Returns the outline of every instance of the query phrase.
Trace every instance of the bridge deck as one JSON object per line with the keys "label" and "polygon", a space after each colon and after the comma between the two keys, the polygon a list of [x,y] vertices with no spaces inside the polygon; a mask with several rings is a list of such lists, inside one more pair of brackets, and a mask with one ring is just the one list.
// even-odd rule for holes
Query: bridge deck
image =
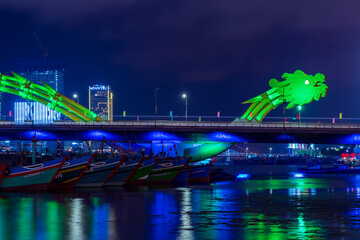
{"label": "bridge deck", "polygon": [[300,123],[267,122],[263,123],[253,122],[221,122],[167,121],[124,121],[119,121],[117,122],[89,123],[63,122],[57,122],[50,124],[34,124],[30,123],[20,124],[16,124],[12,122],[0,122],[0,139],[17,139],[30,140],[36,133],[36,138],[47,140],[67,139],[90,140],[100,140],[104,137],[109,140],[124,141],[148,141],[155,140],[204,141],[243,142],[300,143],[355,144],[360,144],[360,124],[354,123],[318,123],[308,122]]}

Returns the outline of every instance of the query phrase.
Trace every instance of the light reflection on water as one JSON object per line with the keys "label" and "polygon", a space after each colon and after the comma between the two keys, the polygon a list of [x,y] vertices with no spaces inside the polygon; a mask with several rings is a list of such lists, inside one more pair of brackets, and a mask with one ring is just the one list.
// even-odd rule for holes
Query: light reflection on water
{"label": "light reflection on water", "polygon": [[0,193],[0,239],[190,239],[295,239],[318,238],[351,239],[357,237],[360,221],[360,178],[356,176],[343,176],[312,178],[248,179],[235,182],[224,182],[220,184],[176,187],[170,186],[131,188],[115,188],[93,191],[86,190],[58,193]]}
{"label": "light reflection on water", "polygon": [[83,200],[79,198],[71,199],[71,200],[69,204],[69,210],[70,214],[68,223],[69,231],[69,237],[72,239],[76,239],[81,240],[85,239],[84,227],[83,224],[84,224],[82,220],[84,218],[83,213],[83,206],[84,208]]}

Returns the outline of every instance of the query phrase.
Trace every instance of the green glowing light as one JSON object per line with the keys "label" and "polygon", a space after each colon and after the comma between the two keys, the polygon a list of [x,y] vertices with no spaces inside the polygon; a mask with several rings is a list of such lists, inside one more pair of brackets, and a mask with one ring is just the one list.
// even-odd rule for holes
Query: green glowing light
{"label": "green glowing light", "polygon": [[8,76],[0,73],[0,91],[8,93],[19,96],[25,99],[27,99],[41,103],[47,106],[51,109],[56,111],[64,115],[77,122],[82,121],[87,122],[91,122],[95,121],[100,122],[103,120],[97,116],[97,115],[83,106],[69,98],[59,93],[48,85],[46,83],[42,82],[44,86],[33,83],[19,75],[13,72],[13,76]]}
{"label": "green glowing light", "polygon": [[197,147],[188,148],[184,149],[184,156],[187,157],[192,157],[191,162],[197,162],[214,156],[226,150],[232,146],[233,146],[233,143],[219,142],[198,142],[199,146]]}
{"label": "green glowing light", "polygon": [[325,76],[319,72],[314,76],[305,74],[302,70],[298,70],[293,73],[284,73],[282,76],[285,80],[281,82],[275,79],[270,79],[269,84],[272,88],[264,93],[242,103],[244,104],[251,103],[250,107],[246,111],[241,118],[250,121],[254,119],[261,122],[267,114],[281,104],[286,102],[288,104],[286,108],[290,109],[297,105],[299,105],[301,111],[301,106],[309,103],[314,100],[318,101],[321,97],[325,97],[327,92],[328,87],[325,83]]}

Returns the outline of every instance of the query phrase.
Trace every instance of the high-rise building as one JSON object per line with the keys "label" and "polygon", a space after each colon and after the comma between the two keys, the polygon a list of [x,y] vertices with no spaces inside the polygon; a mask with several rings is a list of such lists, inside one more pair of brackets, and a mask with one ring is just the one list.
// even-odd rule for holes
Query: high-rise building
{"label": "high-rise building", "polygon": [[42,80],[57,91],[63,94],[64,92],[64,77],[65,69],[63,61],[53,60],[18,60],[14,62],[14,72],[22,76],[32,82],[38,84],[42,85]]}
{"label": "high-rise building", "polygon": [[113,121],[113,93],[110,87],[111,86],[98,85],[94,85],[89,87],[89,110],[90,110],[97,114],[105,121]]}
{"label": "high-rise building", "polygon": [[[13,71],[34,83],[42,85],[42,81],[46,83],[60,93],[64,93],[64,78],[65,68],[63,62],[56,60],[18,60],[14,62]],[[61,116],[60,114],[55,114],[53,110],[46,106],[43,107],[29,100],[26,100],[18,96],[8,95],[5,102],[7,111],[9,113],[9,117],[17,122],[32,121],[39,123],[46,123],[60,120]],[[10,111],[13,113],[10,117]]]}
{"label": "high-rise building", "polygon": [[29,120],[29,114],[31,117],[31,121],[32,121],[36,123],[51,123],[51,122],[60,120],[61,116],[61,114],[38,102],[28,101],[26,102],[15,102],[15,104],[14,121],[18,123],[23,122],[25,122]]}

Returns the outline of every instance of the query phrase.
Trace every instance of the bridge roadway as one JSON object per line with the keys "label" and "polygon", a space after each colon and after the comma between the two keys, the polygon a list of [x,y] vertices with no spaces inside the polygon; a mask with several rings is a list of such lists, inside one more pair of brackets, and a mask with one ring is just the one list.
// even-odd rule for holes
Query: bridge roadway
{"label": "bridge roadway", "polygon": [[242,121],[224,122],[166,121],[117,121],[115,122],[90,123],[62,122],[55,122],[51,124],[35,124],[31,123],[19,124],[12,122],[0,122],[0,139],[5,140],[31,140],[35,134],[38,140],[101,140],[104,138],[108,140],[121,141],[136,141],[167,140],[190,141],[211,141],[234,142],[289,143],[311,143],[342,144],[360,144],[360,124],[356,123],[334,123],[306,122],[302,123],[294,122],[262,122],[264,123]]}

